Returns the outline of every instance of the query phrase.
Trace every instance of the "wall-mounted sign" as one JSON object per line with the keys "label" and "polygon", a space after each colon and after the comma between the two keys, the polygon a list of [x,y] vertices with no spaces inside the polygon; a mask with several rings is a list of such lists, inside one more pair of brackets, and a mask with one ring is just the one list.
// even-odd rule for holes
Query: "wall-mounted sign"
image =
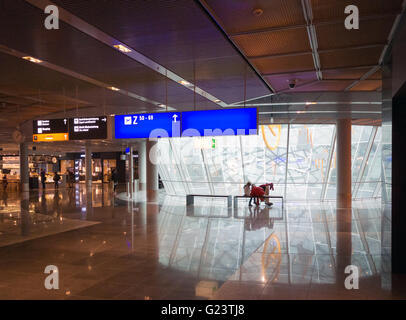
{"label": "wall-mounted sign", "polygon": [[107,117],[84,117],[80,118],[69,118],[69,136],[70,140],[75,140],[98,139],[107,139]]}
{"label": "wall-mounted sign", "polygon": [[182,112],[182,136],[210,136],[243,135],[257,134],[257,108],[241,108],[239,109],[230,109],[210,110],[192,111]]}
{"label": "wall-mounted sign", "polygon": [[144,138],[161,137],[165,136],[170,137],[179,136],[180,130],[181,113],[177,112],[170,112],[166,113],[148,113],[142,114],[120,115],[115,115],[115,139],[127,139]]}

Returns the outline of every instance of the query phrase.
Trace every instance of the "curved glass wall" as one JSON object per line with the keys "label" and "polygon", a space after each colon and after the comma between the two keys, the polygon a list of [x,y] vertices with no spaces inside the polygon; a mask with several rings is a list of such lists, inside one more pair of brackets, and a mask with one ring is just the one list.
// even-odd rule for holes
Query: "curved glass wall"
{"label": "curved glass wall", "polygon": [[[242,194],[243,185],[248,181],[257,184],[273,182],[275,186],[274,195],[282,195],[291,200],[333,200],[336,196],[336,158],[335,154],[336,134],[335,125],[270,125],[260,126],[258,135],[252,136],[160,138],[158,144],[158,149],[160,154],[158,166],[160,175],[167,193],[173,195],[198,194]],[[352,192],[354,198],[378,198],[381,194],[381,127],[369,126],[352,126]]]}

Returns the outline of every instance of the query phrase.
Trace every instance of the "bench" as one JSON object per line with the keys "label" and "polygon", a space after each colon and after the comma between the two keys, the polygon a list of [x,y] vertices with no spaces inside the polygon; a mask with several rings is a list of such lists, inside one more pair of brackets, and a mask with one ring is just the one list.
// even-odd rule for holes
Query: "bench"
{"label": "bench", "polygon": [[203,195],[193,194],[190,194],[186,195],[186,204],[187,206],[192,205],[194,205],[194,198],[197,197],[202,197],[219,198],[227,198],[227,207],[231,208],[232,206],[232,196],[230,195]]}
{"label": "bench", "polygon": [[[238,207],[238,199],[245,198],[245,199],[249,199],[252,197],[248,196],[234,196],[234,209],[237,209]],[[272,198],[281,199],[282,203],[282,212],[283,210],[284,203],[283,196],[271,196],[263,195],[265,196],[261,196],[261,198],[266,198],[270,199]]]}

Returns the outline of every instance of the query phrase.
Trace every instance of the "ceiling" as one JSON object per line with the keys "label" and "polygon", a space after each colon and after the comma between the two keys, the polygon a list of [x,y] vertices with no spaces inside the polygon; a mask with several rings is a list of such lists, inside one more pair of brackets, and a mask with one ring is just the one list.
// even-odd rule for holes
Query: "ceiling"
{"label": "ceiling", "polygon": [[[286,94],[337,92],[378,92],[381,87],[380,61],[391,39],[391,32],[396,26],[396,17],[403,11],[401,0],[208,0],[53,0],[0,0],[0,109],[0,142],[10,142],[13,129],[40,117],[52,117],[74,111],[78,115],[94,113],[107,115],[125,113],[218,108],[260,102],[263,97],[279,96],[283,101],[290,101]],[[347,31],[344,27],[344,7],[348,4],[359,5],[361,15],[360,30]],[[59,9],[60,21],[58,30],[47,30],[44,26],[44,6],[55,3]],[[114,44],[121,44],[132,51],[127,53],[116,50]],[[22,59],[25,55],[40,59],[42,63],[35,63]],[[301,96],[302,102],[318,100],[311,96]],[[294,79],[297,83],[295,89],[289,90],[288,85]],[[259,16],[254,15],[253,10],[260,8],[264,12]],[[265,103],[275,103],[275,98],[268,98]],[[117,87],[120,91],[112,91],[107,87]]]}
{"label": "ceiling", "polygon": [[[391,31],[396,28],[398,16],[402,11],[403,0],[225,0],[198,0],[208,12],[276,93],[289,90],[289,81],[296,80],[296,87],[293,92],[330,91],[380,91],[382,86],[382,77],[380,66],[392,36]],[[347,5],[355,5],[359,8],[360,20],[359,30],[347,30],[344,25],[346,15],[344,11]],[[257,10],[263,14],[256,15]]]}

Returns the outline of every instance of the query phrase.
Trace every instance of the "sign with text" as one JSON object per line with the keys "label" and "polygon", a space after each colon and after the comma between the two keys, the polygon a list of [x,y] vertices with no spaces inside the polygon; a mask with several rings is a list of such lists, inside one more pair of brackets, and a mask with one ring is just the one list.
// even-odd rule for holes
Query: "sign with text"
{"label": "sign with text", "polygon": [[141,138],[164,137],[174,137],[180,135],[181,112],[166,112],[164,113],[152,113],[121,115],[115,115],[115,139],[132,139]]}
{"label": "sign with text", "polygon": [[70,140],[75,140],[98,139],[107,139],[107,117],[103,117],[92,117],[70,118],[69,121],[69,136]]}
{"label": "sign with text", "polygon": [[58,119],[34,120],[33,123],[33,141],[36,142],[64,141],[69,141],[68,118]]}
{"label": "sign with text", "polygon": [[66,118],[62,119],[58,119],[38,120],[34,120],[33,123],[33,134],[43,134],[64,133],[68,133],[68,120],[69,119]]}

